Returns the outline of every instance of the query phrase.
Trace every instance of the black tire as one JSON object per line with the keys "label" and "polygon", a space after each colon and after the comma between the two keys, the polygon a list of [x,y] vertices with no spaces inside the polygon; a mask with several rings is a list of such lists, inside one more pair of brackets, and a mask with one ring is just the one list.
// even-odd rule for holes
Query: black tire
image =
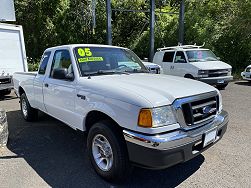
{"label": "black tire", "polygon": [[20,98],[20,104],[21,110],[23,117],[26,121],[36,121],[38,118],[38,110],[34,108],[31,107],[29,102],[25,93],[23,93]]}
{"label": "black tire", "polygon": [[215,87],[220,90],[224,90],[228,84],[228,83],[224,84],[218,85]]}
{"label": "black tire", "polygon": [[187,73],[184,77],[184,78],[193,79],[194,80],[195,79],[192,75],[188,74]]}
{"label": "black tire", "polygon": [[2,96],[9,95],[11,93],[11,89],[6,89],[1,91],[0,92],[1,97]]}
{"label": "black tire", "polygon": [[[99,175],[106,180],[114,182],[123,182],[128,176],[132,169],[128,158],[128,154],[126,145],[122,132],[113,122],[106,120],[104,120],[94,124],[91,128],[88,134],[87,143],[87,149],[90,160],[93,167],[98,175]],[[100,135],[101,135],[105,137],[108,141],[110,145],[112,150],[113,162],[109,170],[105,171],[100,168],[95,161],[93,151],[93,144],[94,138],[95,138]]]}

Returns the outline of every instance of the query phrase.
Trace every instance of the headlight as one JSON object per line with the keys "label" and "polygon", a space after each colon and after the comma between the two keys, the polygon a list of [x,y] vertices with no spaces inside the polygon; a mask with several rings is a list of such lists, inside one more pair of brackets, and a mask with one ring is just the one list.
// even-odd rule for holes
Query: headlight
{"label": "headlight", "polygon": [[228,75],[231,76],[232,70],[232,68],[229,68],[228,71]]}
{"label": "headlight", "polygon": [[222,96],[220,92],[218,90],[217,93],[218,91],[219,101],[219,113],[222,111],[223,107],[222,100]]}
{"label": "headlight", "polygon": [[199,76],[204,77],[208,77],[209,71],[207,70],[199,70],[198,73]]}
{"label": "headlight", "polygon": [[160,107],[151,109],[141,109],[139,115],[138,122],[138,126],[143,127],[156,127],[168,125],[173,124],[177,122],[175,117],[171,106],[162,106],[164,107]]}

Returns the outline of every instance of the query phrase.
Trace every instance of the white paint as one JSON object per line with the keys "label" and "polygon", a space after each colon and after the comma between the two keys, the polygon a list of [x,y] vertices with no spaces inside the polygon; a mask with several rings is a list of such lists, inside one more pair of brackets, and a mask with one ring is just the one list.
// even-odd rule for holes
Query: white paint
{"label": "white paint", "polygon": [[13,25],[7,24],[0,24],[0,74],[5,73],[4,75],[13,75],[14,72],[26,72],[28,68],[27,67],[27,63],[23,33],[22,26]]}

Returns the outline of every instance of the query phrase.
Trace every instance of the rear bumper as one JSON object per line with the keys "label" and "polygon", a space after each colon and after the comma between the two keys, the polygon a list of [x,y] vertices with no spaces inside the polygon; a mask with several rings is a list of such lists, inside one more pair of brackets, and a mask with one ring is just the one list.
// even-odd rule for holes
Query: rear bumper
{"label": "rear bumper", "polygon": [[208,84],[215,85],[227,84],[228,83],[233,80],[233,76],[226,76],[222,77],[213,77],[201,78],[197,78],[198,80],[204,82]]}
{"label": "rear bumper", "polygon": [[[146,135],[140,134],[133,132],[124,130],[124,137],[126,141],[129,155],[129,158],[131,162],[142,167],[153,169],[161,169],[169,167],[189,160],[200,154],[202,152],[210,147],[220,140],[226,131],[228,122],[228,112],[222,111],[216,118],[214,122],[199,128],[190,131],[178,130],[171,132],[163,134],[157,135]],[[205,134],[213,130],[217,130],[215,141],[210,144],[204,147],[203,146]]]}

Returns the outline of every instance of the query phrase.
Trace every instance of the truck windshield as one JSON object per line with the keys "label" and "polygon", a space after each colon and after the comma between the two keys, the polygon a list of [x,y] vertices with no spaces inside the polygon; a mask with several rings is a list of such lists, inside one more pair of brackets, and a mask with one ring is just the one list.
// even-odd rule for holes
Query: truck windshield
{"label": "truck windshield", "polygon": [[75,48],[74,47],[74,52],[76,59],[77,64],[78,62],[80,72],[82,76],[108,74],[135,73],[148,72],[148,71],[139,58],[131,51],[127,49],[118,48],[98,47],[84,47],[80,46]]}
{"label": "truck windshield", "polygon": [[197,62],[214,61],[218,61],[217,57],[215,55],[212,51],[208,50],[193,50],[189,51],[186,51],[186,52],[188,59],[189,62]]}

